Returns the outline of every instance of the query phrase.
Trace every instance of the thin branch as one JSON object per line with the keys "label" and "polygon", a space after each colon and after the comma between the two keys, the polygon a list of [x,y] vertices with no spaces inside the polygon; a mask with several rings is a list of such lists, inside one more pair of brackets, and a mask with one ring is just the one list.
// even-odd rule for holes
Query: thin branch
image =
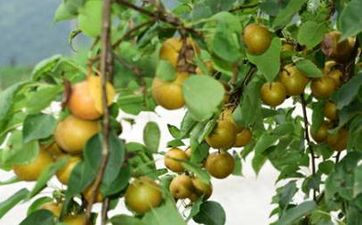
{"label": "thin branch", "polygon": [[[169,13],[165,12],[164,8],[162,7],[158,7],[158,10],[154,12],[147,10],[142,7],[133,4],[127,0],[115,0],[117,3],[125,6],[139,12],[156,20],[164,22],[182,30],[192,33],[199,36],[203,36],[201,35],[203,34],[191,27],[186,27],[182,21],[177,17]],[[160,9],[164,9],[161,12]]]}
{"label": "thin branch", "polygon": [[[300,99],[301,97],[302,110],[303,112],[304,124],[305,140],[307,141],[308,147],[309,150],[311,155],[312,171],[313,177],[316,173],[316,164],[315,160],[316,158],[312,143],[309,134],[309,123],[307,115],[306,106],[306,102],[304,96],[304,94],[301,94]],[[316,200],[317,198],[317,194],[315,189],[313,189],[313,200]]]}
{"label": "thin branch", "polygon": [[[112,65],[112,59],[111,42],[110,38],[111,34],[111,6],[112,0],[104,0],[103,7],[102,29],[102,33],[101,40],[102,46],[100,68],[101,66],[101,72],[102,100],[102,106],[104,114],[102,122],[102,157],[99,170],[94,183],[94,191],[88,203],[86,214],[86,224],[91,224],[90,220],[92,209],[95,199],[103,178],[107,164],[109,155],[109,134],[110,128],[109,115],[109,111],[107,101],[107,94],[106,85],[108,80],[108,76],[111,75],[113,66]],[[102,221],[102,225],[106,225],[106,221]],[[103,211],[106,204],[102,204]],[[107,200],[105,198],[105,203]]]}
{"label": "thin branch", "polygon": [[339,151],[336,156],[335,161],[336,164],[339,162],[341,154],[341,151]]}
{"label": "thin branch", "polygon": [[110,201],[109,198],[106,198],[103,202],[102,208],[101,217],[102,224],[106,224],[107,218],[108,220],[108,216],[107,214],[109,209],[109,205]]}

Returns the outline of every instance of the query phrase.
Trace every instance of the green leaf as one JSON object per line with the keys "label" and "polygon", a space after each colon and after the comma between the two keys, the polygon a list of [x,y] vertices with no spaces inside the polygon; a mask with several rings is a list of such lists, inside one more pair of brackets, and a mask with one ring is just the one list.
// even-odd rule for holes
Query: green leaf
{"label": "green leaf", "polygon": [[211,178],[210,177],[209,173],[201,168],[197,165],[191,162],[187,161],[183,162],[182,163],[183,167],[188,171],[196,175],[196,177],[200,178],[203,182],[208,183],[209,183]]}
{"label": "green leaf", "polygon": [[[209,19],[215,22],[218,27],[227,27],[231,30],[230,31],[236,32],[240,32],[242,29],[242,28],[239,17],[229,12],[223,11],[214,15]],[[205,2],[209,3],[211,1],[209,0],[205,0]],[[218,0],[215,1],[220,1],[220,3],[216,3],[218,4],[222,4],[222,1]]]}
{"label": "green leaf", "polygon": [[45,196],[43,197],[41,197],[32,202],[32,204],[28,207],[27,214],[28,215],[29,215],[40,209],[40,207],[44,205],[46,203],[53,202],[53,199],[51,197]]}
{"label": "green leaf", "polygon": [[167,147],[172,148],[181,146],[185,146],[185,143],[179,139],[175,139],[167,142]]}
{"label": "green leaf", "polygon": [[21,87],[22,87],[23,83],[18,83],[9,87],[5,90],[0,92],[0,130],[3,130],[4,126],[5,126],[7,121],[9,119],[8,117],[11,109],[14,103],[14,99],[16,94]]}
{"label": "green leaf", "polygon": [[63,92],[63,87],[59,86],[51,85],[47,85],[47,86],[37,89],[38,90],[34,93],[28,95],[30,95],[28,100],[26,103],[26,111],[31,114],[39,113],[40,112],[44,109],[48,107],[52,101],[54,101],[59,94]]}
{"label": "green leaf", "polygon": [[170,62],[166,60],[160,60],[158,63],[156,71],[156,76],[159,78],[164,81],[174,81],[176,78],[176,70]]}
{"label": "green leaf", "polygon": [[354,118],[358,118],[358,115],[362,115],[362,111],[361,110],[362,106],[362,102],[357,100],[354,100],[348,105],[340,110],[339,109],[338,116],[339,118],[338,127],[334,128],[335,129],[339,129],[346,125],[348,123]]}
{"label": "green leaf", "polygon": [[297,192],[298,190],[295,179],[292,181],[288,182],[287,184],[281,187],[277,188],[277,191],[276,189],[277,194],[273,197],[273,203],[279,204],[280,208],[284,211],[289,205],[292,202],[293,198]]}
{"label": "green leaf", "polygon": [[338,27],[342,34],[341,40],[351,36],[355,36],[356,35],[362,31],[362,13],[361,15],[362,7],[362,2],[359,0],[353,0],[348,3],[348,4],[342,11],[338,21]]}
{"label": "green leaf", "polygon": [[70,200],[71,198],[77,194],[81,193],[85,188],[91,184],[95,177],[95,175],[92,170],[90,170],[88,165],[83,161],[82,161],[76,165],[73,169],[68,182],[68,187],[66,193],[66,202]]}
{"label": "green leaf", "polygon": [[21,201],[25,199],[28,196],[29,192],[26,188],[24,188],[18,191],[9,198],[6,200],[0,203],[0,219],[10,210]]}
{"label": "green leaf", "polygon": [[58,65],[61,60],[63,60],[63,56],[59,55],[55,55],[51,57],[50,57],[39,62],[34,68],[31,75],[33,80],[37,80],[42,76],[45,74],[52,72],[55,66]]}
{"label": "green leaf", "polygon": [[362,158],[362,152],[349,152],[335,167],[328,177],[325,182],[325,198],[327,205],[332,208],[339,208],[339,204],[335,202],[337,198],[341,198],[347,201],[351,201],[353,199],[354,195],[355,171],[360,172],[356,169],[358,164]]}
{"label": "green leaf", "polygon": [[356,166],[354,173],[355,173],[354,178],[355,182],[353,188],[353,196],[356,197],[360,194],[362,193],[362,165],[361,165],[357,167]]}
{"label": "green leaf", "polygon": [[242,164],[240,156],[238,154],[234,154],[234,160],[235,164],[234,169],[232,174],[237,176],[241,176],[243,175],[242,172]]}
{"label": "green leaf", "polygon": [[22,164],[30,162],[36,158],[38,154],[39,150],[39,145],[37,141],[32,141],[27,143],[23,143],[22,132],[18,130],[17,130],[13,132],[9,138],[7,145],[8,147],[1,151],[1,163],[5,165],[10,166],[18,164]]}
{"label": "green leaf", "polygon": [[57,22],[65,20],[72,19],[77,15],[69,9],[63,1],[58,7],[56,10],[54,17],[54,21]]}
{"label": "green leaf", "polygon": [[121,93],[118,99],[117,98],[117,102],[120,108],[121,109],[125,112],[130,114],[137,115],[142,111],[144,107],[143,105],[145,101],[145,96],[136,94],[129,94],[125,95]]}
{"label": "green leaf", "polygon": [[339,110],[348,105],[352,102],[355,97],[357,97],[362,86],[362,73],[359,73],[346,83],[339,88],[333,95],[332,98],[335,103],[336,103],[337,107]]}
{"label": "green leaf", "polygon": [[221,83],[210,77],[206,76],[192,76],[185,81],[183,85],[183,91],[186,105],[190,113],[195,120],[200,121],[204,121],[212,117],[212,115],[218,111],[218,107],[222,102],[225,94],[225,90]]}
{"label": "green leaf", "polygon": [[324,103],[322,102],[312,103],[312,117],[311,132],[317,132],[324,120]]}
{"label": "green leaf", "polygon": [[153,208],[150,212],[146,213],[142,219],[142,222],[148,225],[163,225],[167,224],[178,225],[186,225],[186,223],[180,214],[175,206],[175,204],[172,200],[168,199],[166,199],[164,204],[156,208]]}
{"label": "green leaf", "polygon": [[287,135],[289,135],[294,132],[295,128],[292,122],[286,122],[284,123],[279,125],[271,132],[272,134],[273,135],[280,138],[281,137]]}
{"label": "green leaf", "polygon": [[306,2],[306,0],[292,0],[294,1],[289,1],[288,5],[284,8],[279,11],[274,21],[273,22],[273,27],[276,29],[278,29],[286,25],[292,21],[292,17],[299,11]]}
{"label": "green leaf", "polygon": [[39,193],[46,185],[49,180],[55,175],[57,171],[63,167],[66,163],[67,162],[67,158],[61,158],[54,163],[49,166],[43,170],[34,187],[29,194],[28,198],[30,199]]}
{"label": "green leaf", "polygon": [[197,20],[201,19],[206,18],[212,15],[212,11],[210,7],[210,6],[204,4],[206,3],[202,2],[196,2],[192,9],[191,14],[193,20]]}
{"label": "green leaf", "polygon": [[197,215],[193,217],[193,220],[198,223],[208,225],[224,225],[226,221],[226,217],[225,212],[221,205],[219,203],[212,201],[206,201],[200,206],[200,210],[198,214]]}
{"label": "green leaf", "polygon": [[258,69],[265,77],[268,81],[273,81],[277,76],[279,72],[280,66],[281,39],[280,41],[280,39],[276,37],[272,41],[270,46],[266,52],[260,55],[255,55],[247,54],[248,59],[254,64],[256,65]]}
{"label": "green leaf", "polygon": [[29,115],[25,118],[23,126],[23,138],[25,143],[35,140],[47,138],[53,134],[56,127],[57,122],[55,118],[51,115],[44,114],[40,113],[40,114],[33,115]]}
{"label": "green leaf", "polygon": [[350,205],[346,211],[347,211],[347,218],[346,220],[348,221],[347,225],[360,225],[362,220],[362,214],[361,210],[360,210],[356,207],[352,205]]}
{"label": "green leaf", "polygon": [[40,211],[36,211],[30,215],[19,224],[20,225],[35,225],[39,224],[44,225],[56,225],[53,213],[48,210],[38,210]]}
{"label": "green leaf", "polygon": [[133,216],[123,215],[118,215],[111,218],[110,221],[112,224],[113,225],[147,225],[139,219]]}
{"label": "green leaf", "polygon": [[[102,184],[109,185],[116,179],[123,163],[124,159],[125,152],[123,142],[112,132],[109,137],[109,141],[110,153],[109,157],[103,178]],[[102,139],[100,134],[93,137],[87,142],[84,153],[84,158],[85,162],[89,169],[93,174],[97,174],[98,172],[102,157]]]}
{"label": "green leaf", "polygon": [[129,165],[125,167],[122,167],[116,179],[112,180],[114,181],[108,184],[102,184],[100,189],[104,196],[110,196],[116,194],[121,191],[125,189],[127,186],[131,177],[131,173]]}
{"label": "green leaf", "polygon": [[79,13],[78,17],[79,27],[83,33],[91,37],[96,37],[100,35],[102,27],[102,17],[103,1],[97,0],[90,0],[85,3],[83,7],[79,9]]}
{"label": "green leaf", "polygon": [[304,73],[307,77],[312,78],[318,78],[323,76],[323,72],[312,62],[310,60],[304,59],[300,59],[302,60],[299,60],[295,63],[297,68]]}
{"label": "green leaf", "polygon": [[300,44],[307,46],[308,49],[311,49],[320,43],[322,40],[326,31],[327,31],[327,27],[326,23],[320,23],[313,21],[307,21],[301,25],[298,31],[298,34],[297,39]]}
{"label": "green leaf", "polygon": [[15,177],[12,177],[4,181],[0,181],[0,186],[5,185],[11,184],[21,181],[17,178],[19,177],[13,176]]}
{"label": "green leaf", "polygon": [[244,127],[253,126],[258,123],[262,122],[262,110],[260,96],[260,89],[264,81],[256,77],[244,88],[243,96],[237,109],[233,113],[233,117],[236,123],[240,126]]}
{"label": "green leaf", "polygon": [[278,0],[268,0],[266,1],[262,1],[260,5],[260,9],[271,16],[276,17],[278,13],[281,8],[287,4]]}
{"label": "green leaf", "polygon": [[260,174],[259,173],[262,167],[265,163],[267,159],[267,157],[261,154],[255,154],[253,159],[252,160],[252,165],[253,169],[256,174]]}
{"label": "green leaf", "polygon": [[319,170],[323,173],[327,175],[334,169],[334,162],[333,162],[329,160],[322,162],[318,165]]}
{"label": "green leaf", "polygon": [[167,127],[169,132],[172,136],[173,137],[177,139],[181,137],[182,137],[181,130],[179,130],[176,126],[169,124],[167,124]]}
{"label": "green leaf", "polygon": [[195,126],[197,123],[197,122],[188,111],[187,111],[184,116],[182,121],[181,122],[181,128],[180,126],[181,136],[178,138],[183,138],[188,136],[190,132]]}
{"label": "green leaf", "polygon": [[263,133],[259,138],[254,148],[255,154],[263,154],[265,150],[266,150],[273,145],[278,140],[278,136],[266,133]]}
{"label": "green leaf", "polygon": [[220,30],[214,34],[212,46],[212,50],[216,55],[222,59],[233,63],[237,61],[241,56],[239,40],[237,35],[224,28],[223,30]]}
{"label": "green leaf", "polygon": [[289,209],[284,213],[283,214],[276,224],[277,225],[291,225],[293,224],[303,217],[308,215],[312,213],[314,209],[318,208],[317,207],[317,204],[313,201],[306,201],[295,207]]}
{"label": "green leaf", "polygon": [[143,132],[143,136],[144,142],[146,146],[150,151],[154,153],[158,152],[159,145],[160,141],[161,133],[157,123],[153,122],[148,122],[145,127]]}

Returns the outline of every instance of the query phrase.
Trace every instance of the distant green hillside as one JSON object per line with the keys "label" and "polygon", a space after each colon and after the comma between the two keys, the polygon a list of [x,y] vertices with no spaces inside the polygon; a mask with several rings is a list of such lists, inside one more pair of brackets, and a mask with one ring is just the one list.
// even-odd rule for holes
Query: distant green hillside
{"label": "distant green hillside", "polygon": [[70,52],[70,49],[67,43],[68,34],[70,30],[70,23],[59,23],[55,24],[53,21],[53,14],[58,5],[61,0],[11,0],[9,1],[0,1],[0,66],[11,64],[11,61],[23,65],[30,65],[35,63],[46,57],[58,53],[66,54]]}

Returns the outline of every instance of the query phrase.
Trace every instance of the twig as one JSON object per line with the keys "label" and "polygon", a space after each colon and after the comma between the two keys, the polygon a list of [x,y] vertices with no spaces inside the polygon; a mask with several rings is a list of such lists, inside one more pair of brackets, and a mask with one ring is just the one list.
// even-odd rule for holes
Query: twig
{"label": "twig", "polygon": [[341,151],[339,151],[336,156],[335,159],[335,163],[337,164],[339,162],[341,154]]}
{"label": "twig", "polygon": [[109,198],[106,198],[103,202],[101,216],[102,224],[106,224],[107,218],[108,220],[107,214],[109,209],[109,205],[110,201]]}
{"label": "twig", "polygon": [[[110,35],[111,33],[110,29],[111,27],[111,6],[112,0],[104,0],[103,7],[102,30],[101,41],[102,45],[101,54],[101,63],[100,61],[101,72],[102,100],[102,106],[104,113],[102,124],[102,157],[99,170],[94,183],[94,191],[88,203],[87,208],[86,215],[86,219],[85,223],[90,225],[90,220],[92,209],[95,199],[103,178],[107,164],[109,155],[109,132],[110,128],[109,117],[109,111],[107,101],[107,91],[106,86],[108,79],[108,75],[112,74],[112,56]],[[102,218],[102,225],[106,225],[106,221]],[[102,205],[104,211],[104,207],[108,204]],[[104,201],[106,202],[109,200],[105,199]]]}
{"label": "twig", "polygon": [[[301,94],[300,99],[301,97],[302,111],[303,111],[304,125],[305,138],[307,142],[309,151],[310,151],[311,157],[312,167],[312,171],[313,177],[316,173],[316,164],[315,159],[316,159],[314,150],[312,144],[309,134],[309,124],[306,109],[306,102],[304,96],[304,94]],[[317,194],[315,189],[313,189],[313,200],[316,200],[317,198]]]}
{"label": "twig", "polygon": [[[194,34],[198,36],[202,36],[202,33],[198,31],[191,27],[186,27],[182,21],[177,17],[169,13],[166,13],[165,11],[163,7],[158,7],[157,11],[155,12],[150,11],[145,9],[144,8],[131,3],[127,0],[115,0],[117,3],[125,6],[141,13],[145,15],[155,19],[169,24],[180,29]],[[159,9],[163,9],[161,12]]]}

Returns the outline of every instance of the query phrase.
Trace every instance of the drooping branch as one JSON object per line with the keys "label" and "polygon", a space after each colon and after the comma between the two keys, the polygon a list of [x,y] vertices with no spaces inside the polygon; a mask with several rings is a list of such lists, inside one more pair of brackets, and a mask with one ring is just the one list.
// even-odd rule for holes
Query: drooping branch
{"label": "drooping branch", "polygon": [[[91,198],[88,203],[87,207],[86,216],[86,224],[90,224],[90,219],[93,205],[104,175],[109,156],[109,136],[110,128],[109,115],[109,111],[107,101],[107,94],[106,85],[109,77],[111,77],[113,68],[112,52],[111,39],[111,6],[112,0],[104,0],[103,7],[102,27],[101,42],[102,46],[101,53],[101,58],[100,67],[101,71],[100,78],[101,76],[102,99],[102,106],[104,114],[102,122],[102,157],[99,169],[93,185],[93,190]],[[106,214],[102,218],[102,225],[106,225]],[[104,212],[104,207],[107,207],[108,200],[106,198],[102,207]]]}
{"label": "drooping branch", "polygon": [[[302,109],[304,121],[304,127],[305,139],[307,142],[309,151],[311,155],[312,171],[313,177],[316,173],[316,164],[315,160],[316,158],[312,143],[309,134],[309,124],[306,107],[306,103],[305,99],[304,94],[301,94],[300,98],[301,98]],[[315,200],[317,199],[317,195],[316,190],[313,190],[313,199]]]}

